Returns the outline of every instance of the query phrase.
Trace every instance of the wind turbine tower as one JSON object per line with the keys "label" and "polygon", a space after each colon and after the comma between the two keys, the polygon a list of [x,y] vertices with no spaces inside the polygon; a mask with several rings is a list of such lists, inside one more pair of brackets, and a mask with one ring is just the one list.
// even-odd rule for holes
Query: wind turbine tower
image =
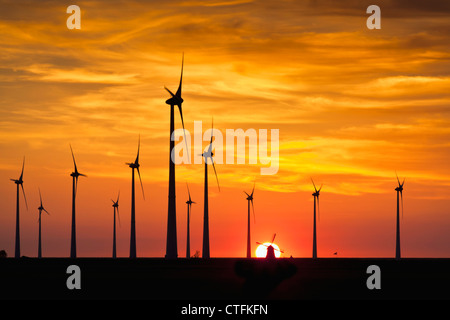
{"label": "wind turbine tower", "polygon": [[248,219],[247,238],[247,258],[251,258],[251,249],[250,230],[250,202],[252,207],[254,219],[255,219],[255,216],[253,202],[253,197],[255,186],[254,184],[252,192],[250,195],[248,193],[244,191],[244,192],[247,196],[246,200],[248,201]]}
{"label": "wind turbine tower", "polygon": [[116,258],[116,214],[119,221],[119,225],[120,224],[119,211],[119,202],[120,190],[119,193],[116,201],[115,201],[111,199],[113,203],[114,215],[113,224],[113,250],[112,257],[115,258]]}
{"label": "wind turbine tower", "polygon": [[186,252],[186,258],[190,259],[190,220],[191,208],[192,204],[194,204],[196,203],[192,201],[190,194],[188,185],[187,184],[189,198],[187,202],[186,200],[187,208],[187,233]]}
{"label": "wind turbine tower", "polygon": [[219,183],[213,159],[212,145],[213,131],[213,126],[212,124],[210,143],[207,151],[201,154],[205,158],[204,189],[204,212],[203,235],[203,239],[202,258],[206,259],[210,258],[210,253],[209,232],[209,215],[208,192],[208,158],[210,159],[213,167],[216,178],[217,184],[220,192]]}
{"label": "wind turbine tower", "polygon": [[[167,87],[164,87],[172,97],[166,100],[166,104],[170,105],[170,133],[169,162],[169,185],[168,208],[167,233],[166,246],[166,255],[165,257],[170,259],[177,258],[177,241],[176,218],[176,202],[175,179],[175,164],[172,158],[172,151],[174,148],[174,140],[171,139],[174,131],[174,107],[178,106],[182,123],[183,131],[184,129],[184,123],[182,111],[182,104],[184,100],[181,98],[184,58],[184,54],[183,54],[180,80],[178,88],[175,94],[170,91]],[[186,150],[189,160],[189,151],[187,146],[186,136],[184,132],[184,137],[186,145]]]}
{"label": "wind turbine tower", "polygon": [[43,207],[41,193],[39,188],[40,204],[39,208],[38,206],[39,214],[39,221],[38,219],[39,224],[39,228],[38,243],[38,258],[40,258],[42,257],[42,253],[41,234],[41,215],[42,211],[47,212],[45,213],[49,214],[47,210]]}
{"label": "wind turbine tower", "polygon": [[405,180],[405,178],[401,184],[397,175],[398,186],[395,189],[397,193],[397,206],[396,227],[396,258],[398,261],[401,257],[400,238],[400,213],[399,215],[400,207],[400,199],[401,197],[402,216],[403,218],[403,202],[402,193]]}
{"label": "wind turbine tower", "polygon": [[[316,200],[317,202],[317,212],[319,212],[319,197],[322,186],[318,189],[316,187],[313,180],[311,178],[315,191],[312,195],[313,195],[314,199],[314,209],[313,228],[313,257],[314,259],[317,258],[317,244],[316,225]],[[320,215],[319,218],[320,220]]]}
{"label": "wind turbine tower", "polygon": [[19,186],[21,187],[25,202],[27,210],[28,210],[28,208],[25,194],[23,184],[23,178],[24,166],[25,158],[24,156],[22,170],[19,179],[9,179],[15,183],[17,187],[16,200],[16,224],[15,245],[15,258],[20,258],[20,226],[19,211],[20,213],[19,206]]}
{"label": "wind turbine tower", "polygon": [[140,182],[144,200],[145,200],[144,190],[143,187],[139,169],[140,165],[139,162],[140,142],[140,138],[139,136],[137,156],[133,163],[126,163],[132,170],[131,203],[131,220],[130,243],[130,253],[129,258],[136,258],[136,234],[135,213],[135,169],[137,170]]}
{"label": "wind turbine tower", "polygon": [[72,212],[71,235],[71,245],[70,258],[77,258],[76,241],[76,207],[75,209],[76,197],[77,189],[78,177],[81,176],[86,177],[86,175],[79,173],[77,169],[75,158],[73,152],[71,145],[70,147],[74,164],[74,172],[73,172],[69,175],[72,176]]}

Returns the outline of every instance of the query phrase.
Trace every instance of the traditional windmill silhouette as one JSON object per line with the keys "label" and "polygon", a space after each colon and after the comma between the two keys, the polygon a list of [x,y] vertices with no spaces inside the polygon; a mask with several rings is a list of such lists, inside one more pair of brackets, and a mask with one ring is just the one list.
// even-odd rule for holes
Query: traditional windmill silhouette
{"label": "traditional windmill silhouette", "polygon": [[402,219],[403,217],[403,199],[402,195],[405,178],[401,184],[399,179],[397,173],[396,175],[398,183],[398,187],[394,188],[397,193],[397,206],[396,227],[396,259],[400,259],[401,258],[400,239],[400,215],[399,213],[400,209],[400,205],[399,201],[401,197],[401,203]]}
{"label": "traditional windmill silhouette", "polygon": [[39,222],[38,248],[38,258],[40,258],[42,257],[42,253],[41,234],[41,215],[42,211],[46,212],[49,216],[49,212],[43,207],[41,193],[39,188],[40,204],[39,208],[38,206],[39,213],[39,217],[38,224]]}
{"label": "traditional windmill silhouette", "polygon": [[74,164],[74,172],[73,172],[69,175],[72,176],[72,212],[71,235],[71,246],[70,257],[72,258],[76,258],[77,256],[76,243],[76,210],[75,208],[76,198],[78,179],[79,176],[87,177],[87,176],[78,172],[74,155],[71,145],[70,146],[70,147]]}
{"label": "traditional windmill silhouette", "polygon": [[280,251],[278,252],[283,253],[285,252],[273,247],[275,236],[276,238],[276,232],[273,236],[273,238],[270,244],[268,245],[264,243],[256,242],[257,244],[262,245],[268,248],[267,249],[266,259],[270,259],[268,260],[274,259],[276,258],[275,251]]}
{"label": "traditional windmill silhouette", "polygon": [[210,253],[209,232],[209,216],[208,193],[208,158],[210,159],[213,167],[216,178],[217,184],[220,192],[220,188],[216,170],[214,165],[212,148],[213,128],[213,123],[212,123],[210,143],[207,151],[201,154],[205,159],[205,171],[204,178],[205,176],[204,185],[204,213],[203,236],[203,245],[202,258],[210,258]]}
{"label": "traditional windmill silhouette", "polygon": [[23,180],[24,166],[25,158],[24,156],[21,174],[19,178],[20,179],[9,179],[12,181],[16,184],[17,188],[16,201],[16,224],[15,245],[15,258],[20,258],[20,224],[19,211],[20,213],[19,204],[19,185],[21,187],[26,206],[26,207],[28,211],[28,208],[25,194],[23,184]]}
{"label": "traditional windmill silhouette", "polygon": [[317,190],[317,189],[312,178],[311,178],[315,191],[312,195],[313,195],[314,199],[314,210],[313,229],[313,258],[317,258],[317,248],[316,229],[316,198],[317,200],[317,207],[318,217],[320,221],[319,198],[319,197],[322,186]]}
{"label": "traditional windmill silhouette", "polygon": [[137,156],[133,163],[126,163],[132,170],[132,175],[131,198],[131,220],[130,243],[130,258],[136,258],[136,238],[135,217],[135,169],[137,170],[142,190],[143,198],[145,200],[144,190],[143,187],[139,169],[140,165],[139,163],[140,141],[140,136],[139,136]]}
{"label": "traditional windmill silhouette", "polygon": [[[177,258],[177,242],[176,219],[176,207],[175,176],[175,164],[172,158],[172,151],[174,147],[174,140],[171,139],[174,131],[174,107],[178,106],[182,123],[183,130],[185,129],[182,111],[182,106],[183,100],[181,96],[182,90],[182,84],[184,60],[184,53],[183,53],[181,73],[179,85],[175,95],[166,87],[164,87],[172,97],[166,100],[166,104],[170,105],[170,134],[169,163],[169,186],[168,209],[166,252],[166,258]],[[184,131],[184,137],[186,145],[186,151],[189,160],[189,151],[187,145],[186,136]]]}
{"label": "traditional windmill silhouette", "polygon": [[113,212],[114,217],[113,222],[113,250],[112,257],[115,258],[116,258],[116,214],[118,219],[119,224],[120,226],[119,209],[119,204],[120,190],[116,201],[115,201],[111,199],[112,203],[113,202],[114,214]]}
{"label": "traditional windmill silhouette", "polygon": [[189,198],[187,202],[186,200],[187,208],[187,233],[186,252],[186,258],[190,258],[190,220],[191,208],[192,204],[194,204],[196,203],[192,201],[190,194],[188,184],[187,186]]}
{"label": "traditional windmill silhouette", "polygon": [[250,195],[248,193],[244,191],[244,192],[247,196],[246,200],[248,201],[248,219],[247,238],[247,258],[251,258],[251,251],[250,232],[250,202],[252,207],[254,219],[255,219],[255,216],[253,202],[253,196],[255,188],[255,183],[252,190],[252,191]]}

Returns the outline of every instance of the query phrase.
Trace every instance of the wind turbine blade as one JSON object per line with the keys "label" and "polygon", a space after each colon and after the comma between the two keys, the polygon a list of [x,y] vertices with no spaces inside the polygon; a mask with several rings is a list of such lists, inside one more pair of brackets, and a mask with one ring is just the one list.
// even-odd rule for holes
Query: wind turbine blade
{"label": "wind turbine blade", "polygon": [[20,184],[21,186],[24,198],[27,210],[28,210],[28,207],[26,197],[24,190],[23,184]]}
{"label": "wind turbine blade", "polygon": [[184,137],[186,148],[186,150],[188,158],[188,163],[190,162],[189,151],[187,143],[186,134],[184,123],[182,111],[182,107],[181,104],[179,105],[178,106],[181,118],[183,130]]}
{"label": "wind turbine blade", "polygon": [[243,191],[247,196],[247,197],[251,197],[250,196],[247,192]]}
{"label": "wind turbine blade", "polygon": [[178,107],[182,123],[183,130],[185,129],[183,115],[182,110],[182,106],[180,105],[182,104],[178,105]]}
{"label": "wind turbine blade", "polygon": [[271,243],[274,243],[274,240],[276,236],[276,234],[275,232]]}
{"label": "wind turbine blade", "polygon": [[212,147],[213,135],[214,137],[213,132],[213,118],[212,120],[211,133],[210,142],[210,146],[209,144],[207,153],[210,155],[211,155],[212,151]]}
{"label": "wind turbine blade", "polygon": [[119,190],[117,199],[116,203],[118,204],[120,195],[120,190]]}
{"label": "wind turbine blade", "polygon": [[396,171],[396,176],[398,183],[399,186],[401,186],[397,173]]}
{"label": "wind turbine blade", "polygon": [[164,86],[165,90],[167,90],[173,98],[175,96],[168,88]]}
{"label": "wind turbine blade", "polygon": [[77,190],[78,180],[78,176],[76,176],[75,180],[76,178],[75,185],[75,196],[76,198]]}
{"label": "wind turbine blade", "polygon": [[182,60],[182,64],[180,80],[179,86],[176,93],[176,96],[181,97],[182,87],[183,70],[184,64],[184,54],[183,52]]}
{"label": "wind turbine blade", "polygon": [[74,164],[74,170],[75,168],[74,172],[78,173],[75,159],[72,147],[71,148],[71,144],[70,146],[71,152]]}
{"label": "wind turbine blade", "polygon": [[144,201],[145,199],[145,198],[143,186],[140,174],[139,168],[136,168],[137,170],[140,182],[143,195]]}
{"label": "wind turbine blade", "polygon": [[42,206],[42,200],[40,188],[39,189],[40,203],[41,208]]}
{"label": "wind turbine blade", "polygon": [[211,132],[210,142],[212,145],[213,131],[213,119],[212,117],[212,121]]}
{"label": "wind turbine blade", "polygon": [[251,196],[253,196],[253,195],[255,188],[255,182],[252,190]]}
{"label": "wind turbine blade", "polygon": [[191,200],[190,191],[187,183],[186,182],[188,192],[189,200],[190,202]]}
{"label": "wind turbine blade", "polygon": [[252,208],[254,219],[254,223],[256,223],[256,219],[253,203],[253,198],[251,201]]}
{"label": "wind turbine blade", "polygon": [[321,190],[323,185],[322,183],[318,191],[319,193]]}
{"label": "wind turbine blade", "polygon": [[24,156],[22,169],[21,174],[19,180],[20,181],[22,181],[24,169],[25,156]]}
{"label": "wind turbine blade", "polygon": [[208,147],[208,151],[206,153],[207,155],[211,155],[212,153],[212,139]]}
{"label": "wind turbine blade", "polygon": [[317,207],[318,211],[317,209],[318,217],[318,221],[320,221],[320,211],[319,200],[319,196],[317,196]]}
{"label": "wind turbine blade", "polygon": [[317,189],[312,178],[311,179],[311,180],[313,184],[315,190],[317,193]]}
{"label": "wind turbine blade", "polygon": [[139,160],[140,144],[140,136],[139,134],[138,147],[137,156],[135,162],[135,164],[139,164]]}
{"label": "wind turbine blade", "polygon": [[116,210],[117,210],[117,214],[119,226],[121,226],[119,212],[119,207],[117,207]]}
{"label": "wind turbine blade", "polygon": [[218,178],[214,163],[213,159],[211,156],[211,160],[215,175],[217,183],[219,190],[220,193],[220,187]]}
{"label": "wind turbine blade", "polygon": [[403,187],[405,180],[405,178],[404,178],[402,183],[401,186],[402,187]]}
{"label": "wind turbine blade", "polygon": [[41,194],[40,187],[39,189],[40,203],[40,209],[41,207],[43,211],[45,211],[49,216],[49,212],[43,207]]}
{"label": "wind turbine blade", "polygon": [[402,220],[403,218],[403,203],[402,190],[400,190],[401,204],[402,209],[401,207],[402,213]]}

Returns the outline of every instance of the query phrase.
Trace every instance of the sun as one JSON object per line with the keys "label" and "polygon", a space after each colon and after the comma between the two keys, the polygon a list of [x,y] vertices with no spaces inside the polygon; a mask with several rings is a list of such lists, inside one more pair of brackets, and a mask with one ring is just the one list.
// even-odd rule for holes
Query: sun
{"label": "sun", "polygon": [[271,244],[274,249],[275,249],[274,252],[276,257],[278,258],[282,255],[281,254],[279,247],[276,244],[268,242],[265,243],[258,246],[255,252],[256,257],[261,258],[265,258],[267,254],[267,246],[268,248]]}

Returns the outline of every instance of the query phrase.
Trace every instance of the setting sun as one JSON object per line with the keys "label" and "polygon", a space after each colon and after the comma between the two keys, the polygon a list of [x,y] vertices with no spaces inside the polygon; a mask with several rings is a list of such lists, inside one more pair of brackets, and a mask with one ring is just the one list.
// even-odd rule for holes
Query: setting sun
{"label": "setting sun", "polygon": [[257,247],[257,248],[255,252],[256,257],[261,258],[265,258],[267,254],[267,249],[269,246],[273,246],[275,255],[278,259],[281,255],[281,253],[279,248],[276,244],[268,242],[265,243],[261,244]]}

